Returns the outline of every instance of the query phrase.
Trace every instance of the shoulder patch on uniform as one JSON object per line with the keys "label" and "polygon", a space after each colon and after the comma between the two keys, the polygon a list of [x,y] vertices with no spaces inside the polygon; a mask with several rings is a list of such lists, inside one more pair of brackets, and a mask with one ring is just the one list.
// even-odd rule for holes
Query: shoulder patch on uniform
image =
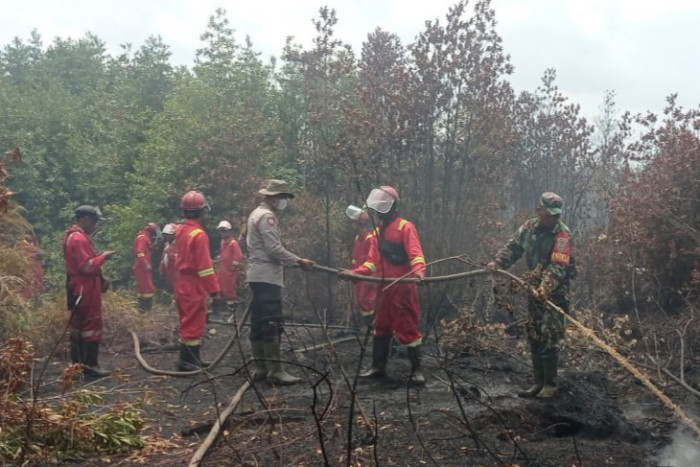
{"label": "shoulder patch on uniform", "polygon": [[267,222],[270,226],[274,226],[275,224],[275,218],[271,216],[267,218]]}
{"label": "shoulder patch on uniform", "polygon": [[558,237],[556,241],[556,249],[559,251],[565,251],[567,247],[568,243],[568,238],[564,237]]}

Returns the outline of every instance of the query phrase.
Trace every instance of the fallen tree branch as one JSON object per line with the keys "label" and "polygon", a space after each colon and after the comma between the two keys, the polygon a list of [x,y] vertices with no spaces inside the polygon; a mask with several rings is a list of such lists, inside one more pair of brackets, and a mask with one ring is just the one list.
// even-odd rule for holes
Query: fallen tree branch
{"label": "fallen tree branch", "polygon": [[672,373],[666,368],[661,368],[661,371],[680,385],[692,394],[699,398],[700,398],[700,392],[693,388],[689,385],[683,380],[676,376]]}
{"label": "fallen tree branch", "polygon": [[208,436],[202,443],[190,460],[189,467],[197,467],[200,463],[211,445],[217,437],[222,426],[228,417],[236,408],[245,393],[251,386],[250,381],[245,381],[233,397],[226,409],[222,411],[214,424]]}
{"label": "fallen tree branch", "polygon": [[[700,440],[700,428],[683,410],[680,406],[675,403],[653,383],[650,379],[615,349],[601,339],[592,331],[550,300],[543,302],[551,309],[563,315],[587,337],[616,360],[619,364],[631,373],[659,399],[668,408],[673,411],[680,421],[694,432]],[[491,274],[498,275],[509,278],[530,294],[534,296],[534,290],[518,277],[506,271],[499,269],[492,270],[479,269],[445,276],[427,277],[421,281],[417,278],[406,278],[394,279],[378,277],[361,276],[354,274],[348,274],[349,278],[356,280],[364,280],[374,282],[409,282],[420,283],[439,282]],[[315,265],[314,268],[323,271],[337,274],[338,270],[322,266]]]}
{"label": "fallen tree branch", "polygon": [[315,345],[311,347],[307,347],[294,350],[295,353],[301,353],[318,349],[333,345],[350,341],[357,340],[357,336],[350,336],[331,341],[330,341]]}

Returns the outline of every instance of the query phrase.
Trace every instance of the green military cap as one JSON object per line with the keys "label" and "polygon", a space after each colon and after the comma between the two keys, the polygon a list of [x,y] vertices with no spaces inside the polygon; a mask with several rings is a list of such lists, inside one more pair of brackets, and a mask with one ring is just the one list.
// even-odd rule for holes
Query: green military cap
{"label": "green military cap", "polygon": [[99,207],[90,205],[82,205],[75,209],[75,219],[79,219],[87,216],[91,217],[99,221],[104,221],[105,219],[100,211]]}
{"label": "green military cap", "polygon": [[549,215],[560,215],[562,212],[563,201],[560,196],[552,192],[545,192],[541,195],[539,203],[539,207],[544,208]]}

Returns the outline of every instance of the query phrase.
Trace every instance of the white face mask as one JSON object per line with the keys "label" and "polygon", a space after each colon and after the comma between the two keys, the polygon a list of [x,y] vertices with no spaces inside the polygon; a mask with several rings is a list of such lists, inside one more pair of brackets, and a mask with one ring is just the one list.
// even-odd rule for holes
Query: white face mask
{"label": "white face mask", "polygon": [[284,198],[283,199],[279,199],[276,203],[275,209],[278,211],[282,211],[286,209],[288,205],[288,200]]}

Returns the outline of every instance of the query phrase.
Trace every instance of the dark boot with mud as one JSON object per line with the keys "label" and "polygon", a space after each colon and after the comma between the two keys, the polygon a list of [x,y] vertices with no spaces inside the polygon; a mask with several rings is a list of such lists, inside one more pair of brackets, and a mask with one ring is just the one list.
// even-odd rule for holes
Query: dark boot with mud
{"label": "dark boot with mud", "polygon": [[280,343],[279,342],[272,342],[264,343],[265,358],[267,359],[265,363],[267,371],[267,381],[272,384],[281,385],[291,385],[299,383],[301,379],[286,372],[281,361],[280,352]]}
{"label": "dark boot with mud", "polygon": [[190,346],[182,343],[180,345],[180,359],[178,363],[178,371],[190,371],[199,370],[207,367],[211,365],[211,362],[207,361],[202,361],[200,358],[200,345],[194,345]]}
{"label": "dark boot with mud", "polygon": [[71,362],[75,364],[83,364],[83,354],[82,343],[77,339],[70,338],[70,354]]}
{"label": "dark boot with mud", "polygon": [[538,352],[533,351],[531,356],[532,360],[533,374],[533,385],[526,390],[519,392],[518,395],[519,397],[528,398],[534,397],[538,395],[542,389],[544,382],[544,378],[542,360]]}
{"label": "dark boot with mud", "polygon": [[97,377],[103,377],[111,375],[109,370],[101,368],[98,362],[99,348],[99,343],[95,342],[82,342],[83,356],[83,373],[88,376]]}
{"label": "dark boot with mud", "polygon": [[421,346],[414,347],[408,347],[407,350],[409,360],[411,364],[411,376],[408,384],[415,385],[424,385],[426,381],[424,376],[421,370]]}
{"label": "dark boot with mud", "polygon": [[386,377],[386,367],[391,347],[391,336],[386,337],[373,337],[373,344],[372,367],[369,369],[359,374],[359,377],[369,379],[382,379]]}
{"label": "dark boot with mud", "polygon": [[543,389],[538,393],[537,397],[542,398],[551,398],[557,395],[558,388],[556,380],[557,379],[558,363],[558,353],[555,351],[542,357],[543,376]]}
{"label": "dark boot with mud", "polygon": [[145,298],[140,297],[138,300],[139,311],[142,313],[146,313],[152,309],[153,298],[151,297]]}
{"label": "dark boot with mud", "polygon": [[252,353],[253,359],[253,363],[254,367],[251,373],[251,378],[253,382],[258,382],[266,379],[267,375],[267,368],[265,360],[265,349],[263,341],[251,341]]}

